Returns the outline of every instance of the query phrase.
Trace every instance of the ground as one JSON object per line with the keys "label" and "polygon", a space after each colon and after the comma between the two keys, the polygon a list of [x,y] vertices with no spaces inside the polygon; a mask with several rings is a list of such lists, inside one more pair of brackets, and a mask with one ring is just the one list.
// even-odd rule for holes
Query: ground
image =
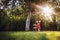
{"label": "ground", "polygon": [[38,31],[26,32],[20,32],[16,31],[18,32],[0,32],[0,40],[60,40],[60,32],[54,31],[44,31],[36,32]]}

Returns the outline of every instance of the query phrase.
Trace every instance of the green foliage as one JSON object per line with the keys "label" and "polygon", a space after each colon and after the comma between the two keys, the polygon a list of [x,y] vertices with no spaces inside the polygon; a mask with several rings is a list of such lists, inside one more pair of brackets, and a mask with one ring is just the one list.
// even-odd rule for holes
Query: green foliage
{"label": "green foliage", "polygon": [[[21,30],[21,31],[25,29],[26,19],[28,14],[28,11],[32,11],[31,13],[31,19],[30,19],[30,30],[33,30],[33,25],[35,23],[36,20],[41,20],[42,19],[42,15],[39,15],[39,14],[34,14],[34,12],[31,9],[34,9],[32,5],[31,9],[29,9],[29,6],[31,6],[31,5],[28,5],[28,1],[27,0],[24,0],[25,2],[20,1],[21,2],[19,6],[17,6],[18,7],[12,8],[12,9],[7,8],[7,10],[2,10],[0,9],[0,30]],[[49,20],[45,20],[45,19],[43,21],[41,21],[41,28],[42,30],[50,30],[50,27],[52,28],[51,30],[53,30],[55,28],[55,26],[50,26],[53,25],[56,21],[54,23],[50,23],[50,21]],[[60,30],[60,8],[56,8],[54,9],[57,15],[57,19],[54,19],[54,16],[52,17],[52,19],[57,20],[57,30]],[[39,0],[35,1],[30,0],[31,2],[30,4],[32,4],[34,2],[34,3],[39,1],[40,2]],[[54,4],[54,1],[53,2],[51,2],[51,4]],[[50,25],[50,24],[52,24]],[[56,6],[56,5],[55,5]],[[33,12],[33,13],[32,12]],[[44,21],[44,22],[43,22]]]}
{"label": "green foliage", "polygon": [[[26,9],[28,8],[24,9],[24,6],[21,1],[21,4],[15,8],[10,9],[8,8],[5,10],[0,10],[0,20],[1,18],[0,23],[0,30],[15,30],[13,31],[18,30],[24,30],[25,26],[25,22],[27,17],[27,15],[26,11],[23,10],[28,10]],[[22,6],[23,6],[23,7],[22,8]]]}

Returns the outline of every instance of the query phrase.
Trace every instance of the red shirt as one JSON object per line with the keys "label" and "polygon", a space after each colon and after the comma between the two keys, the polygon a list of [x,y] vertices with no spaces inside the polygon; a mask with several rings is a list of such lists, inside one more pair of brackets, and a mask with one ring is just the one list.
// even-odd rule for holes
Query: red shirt
{"label": "red shirt", "polygon": [[40,23],[37,23],[36,25],[37,29],[41,29]]}

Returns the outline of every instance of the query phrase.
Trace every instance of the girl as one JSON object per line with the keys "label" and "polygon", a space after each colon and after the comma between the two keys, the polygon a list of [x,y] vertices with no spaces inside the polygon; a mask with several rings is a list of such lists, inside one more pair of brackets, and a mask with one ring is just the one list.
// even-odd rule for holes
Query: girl
{"label": "girl", "polygon": [[41,28],[40,24],[40,20],[39,23],[37,20],[36,25],[37,29],[39,32]]}

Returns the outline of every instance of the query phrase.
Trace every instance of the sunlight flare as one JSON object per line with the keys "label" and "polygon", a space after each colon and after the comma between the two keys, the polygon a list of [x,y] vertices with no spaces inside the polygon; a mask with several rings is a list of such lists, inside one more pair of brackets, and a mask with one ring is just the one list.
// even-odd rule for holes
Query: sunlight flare
{"label": "sunlight flare", "polygon": [[42,6],[38,5],[36,5],[37,8],[46,19],[52,21],[52,19],[51,15],[54,13],[53,8],[47,5]]}

